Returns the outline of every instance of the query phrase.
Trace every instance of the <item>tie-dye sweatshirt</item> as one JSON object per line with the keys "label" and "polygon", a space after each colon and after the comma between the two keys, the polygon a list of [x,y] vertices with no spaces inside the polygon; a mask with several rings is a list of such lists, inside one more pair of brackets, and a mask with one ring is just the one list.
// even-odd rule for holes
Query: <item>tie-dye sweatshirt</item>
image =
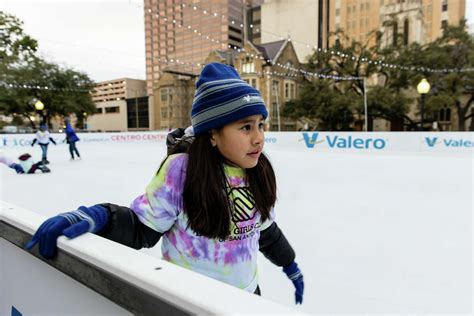
{"label": "tie-dye sweatshirt", "polygon": [[258,282],[257,265],[260,231],[267,228],[271,225],[272,219],[261,223],[260,213],[256,211],[254,201],[245,180],[245,170],[225,165],[224,169],[229,186],[226,191],[233,207],[233,212],[230,235],[224,240],[214,239],[198,235],[188,227],[187,217],[183,210],[183,201],[182,197],[188,157],[186,153],[169,156],[160,170],[148,186],[145,193],[134,200],[131,207],[142,223],[162,234],[162,254],[164,259],[168,261],[202,274],[251,292],[255,292]]}

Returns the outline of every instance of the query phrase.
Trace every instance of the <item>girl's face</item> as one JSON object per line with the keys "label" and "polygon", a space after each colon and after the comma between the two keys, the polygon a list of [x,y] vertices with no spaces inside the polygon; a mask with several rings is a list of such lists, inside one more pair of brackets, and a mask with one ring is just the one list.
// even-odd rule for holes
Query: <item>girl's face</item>
{"label": "girl's face", "polygon": [[211,130],[211,142],[212,146],[216,146],[223,157],[230,163],[243,168],[252,168],[256,166],[264,145],[264,120],[262,115],[253,115],[231,123],[218,130]]}

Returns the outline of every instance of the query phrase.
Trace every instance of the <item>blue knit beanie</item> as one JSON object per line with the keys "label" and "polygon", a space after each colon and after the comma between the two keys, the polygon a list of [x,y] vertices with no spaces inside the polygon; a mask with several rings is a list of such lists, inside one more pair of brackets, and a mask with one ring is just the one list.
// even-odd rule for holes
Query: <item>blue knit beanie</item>
{"label": "blue knit beanie", "polygon": [[235,68],[221,63],[210,63],[204,67],[196,84],[196,89],[193,102],[191,115],[194,134],[198,135],[211,130],[211,129],[218,128],[243,118],[254,115],[261,114],[264,119],[269,116],[260,93],[254,88],[240,78]]}

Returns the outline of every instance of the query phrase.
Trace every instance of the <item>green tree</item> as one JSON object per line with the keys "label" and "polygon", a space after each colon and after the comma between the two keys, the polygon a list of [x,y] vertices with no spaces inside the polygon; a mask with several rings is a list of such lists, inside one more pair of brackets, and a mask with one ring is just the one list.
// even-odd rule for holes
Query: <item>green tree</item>
{"label": "green tree", "polygon": [[35,111],[33,100],[38,98],[46,105],[43,114],[48,122],[55,115],[64,116],[74,113],[81,119],[84,112],[93,113],[95,106],[92,101],[90,92],[93,88],[94,83],[86,74],[70,69],[61,67],[56,64],[47,62],[36,56],[37,42],[23,32],[20,21],[13,16],[0,11],[0,42],[4,45],[0,47],[0,57],[3,62],[0,67],[0,111],[6,115],[20,116],[30,121],[33,128],[35,123],[29,119]]}
{"label": "green tree", "polygon": [[[431,89],[427,99],[427,113],[434,121],[440,108],[454,106],[456,110],[458,121],[457,129],[460,131],[466,131],[466,121],[473,117],[474,85],[474,43],[473,39],[468,33],[466,29],[466,22],[465,20],[456,26],[447,26],[443,31],[442,37],[427,45],[422,54],[414,57],[416,64],[422,65],[423,69],[421,73],[412,77],[412,85],[415,87],[422,77],[426,77],[431,85]],[[430,69],[445,69],[445,71],[435,72],[430,71]],[[470,69],[470,71],[458,71],[462,69]]]}
{"label": "green tree", "polygon": [[37,41],[24,33],[22,27],[22,23],[18,18],[3,11],[0,11],[0,67],[1,73],[5,75],[9,66],[13,64],[24,64],[34,59],[37,48]]}
{"label": "green tree", "polygon": [[323,130],[351,130],[350,125],[354,122],[353,110],[357,103],[357,99],[352,92],[344,95],[339,93],[332,88],[330,82],[326,80],[316,80],[304,86],[301,96],[298,100],[293,100],[286,102],[281,115],[294,119],[305,117],[314,120],[316,119],[320,121],[318,129]]}
{"label": "green tree", "polygon": [[[326,79],[316,79],[306,85],[313,87],[305,87],[301,98],[288,104],[287,114],[294,117],[298,113],[309,113],[308,108],[311,104],[315,109],[310,112],[318,115],[313,118],[333,123],[324,125],[330,128],[337,128],[337,126],[348,128],[348,124],[353,122],[354,118],[348,119],[348,113],[352,113],[360,122],[365,112],[363,98],[365,89],[363,78],[368,78],[374,75],[378,76],[381,85],[388,90],[382,94],[387,98],[381,98],[381,90],[370,88],[367,92],[369,106],[368,113],[369,129],[374,118],[381,118],[403,125],[403,119],[409,119],[407,116],[409,99],[402,96],[402,90],[408,87],[410,83],[408,76],[393,68],[383,66],[384,63],[394,63],[400,54],[400,50],[393,47],[382,48],[380,42],[381,32],[372,32],[364,43],[356,41],[349,42],[343,31],[339,30],[333,35],[338,39],[333,46],[326,50],[316,52],[309,58],[308,70],[322,75],[330,75],[338,77],[344,77],[361,78],[350,80]],[[319,106],[319,95],[321,94],[331,96],[325,100],[324,106]],[[316,81],[328,81],[328,84],[320,84]],[[377,102],[372,104],[372,100]],[[340,102],[345,102],[345,106]]]}

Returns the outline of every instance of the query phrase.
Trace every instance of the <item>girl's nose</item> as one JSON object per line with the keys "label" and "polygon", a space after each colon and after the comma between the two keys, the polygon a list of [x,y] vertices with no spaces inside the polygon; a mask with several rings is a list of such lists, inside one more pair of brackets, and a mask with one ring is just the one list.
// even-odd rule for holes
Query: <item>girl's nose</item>
{"label": "girl's nose", "polygon": [[255,130],[253,137],[253,143],[256,144],[261,144],[263,142],[264,138],[264,134],[263,130],[257,129]]}

